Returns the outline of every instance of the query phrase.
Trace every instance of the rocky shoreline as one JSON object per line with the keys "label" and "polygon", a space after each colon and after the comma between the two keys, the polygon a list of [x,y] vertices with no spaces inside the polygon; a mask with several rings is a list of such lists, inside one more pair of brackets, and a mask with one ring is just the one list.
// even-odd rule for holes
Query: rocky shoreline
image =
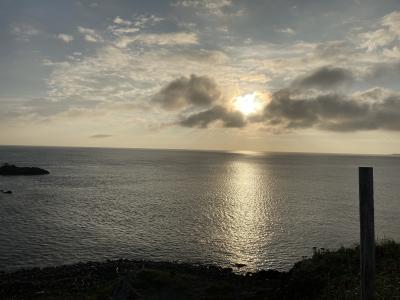
{"label": "rocky shoreline", "polygon": [[[0,272],[0,299],[95,299],[99,300],[156,299],[359,299],[359,248],[341,248],[335,251],[315,249],[313,256],[299,261],[287,273],[273,270],[266,270],[253,273],[237,274],[230,268],[172,262],[134,261],[125,259],[102,262],[91,262],[44,268],[36,268],[11,272]],[[377,290],[377,299],[400,299],[400,244],[393,241],[386,241],[376,246],[377,276],[376,284]]]}
{"label": "rocky shoreline", "polygon": [[187,299],[188,297],[214,299],[234,299],[238,297],[242,299],[263,299],[264,295],[269,295],[272,290],[276,290],[277,285],[285,274],[274,270],[264,271],[242,275],[237,274],[230,268],[170,262],[137,261],[123,259],[103,262],[89,262],[55,267],[37,268],[26,270],[20,270],[10,273],[0,272],[0,293],[1,299],[87,299],[88,296],[92,299],[152,299],[161,293],[165,296],[161,299]]}

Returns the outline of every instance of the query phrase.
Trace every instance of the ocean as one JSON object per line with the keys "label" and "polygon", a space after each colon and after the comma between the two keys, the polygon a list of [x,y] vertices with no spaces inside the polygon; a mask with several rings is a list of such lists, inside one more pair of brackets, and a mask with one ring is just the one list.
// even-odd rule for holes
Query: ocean
{"label": "ocean", "polygon": [[279,270],[287,270],[302,257],[312,255],[312,247],[336,249],[341,246],[354,246],[359,240],[358,184],[358,166],[373,166],[375,175],[375,222],[377,239],[400,239],[400,156],[372,156],[284,153],[225,152],[168,150],[79,148],[0,146],[0,163],[42,167],[50,171],[50,175],[36,176],[0,177],[0,189],[13,190],[13,195],[0,193],[0,270],[6,271],[24,268],[49,266],[81,262],[123,258],[143,260],[188,262],[232,267],[236,264],[246,264],[243,270],[252,271],[271,268]]}

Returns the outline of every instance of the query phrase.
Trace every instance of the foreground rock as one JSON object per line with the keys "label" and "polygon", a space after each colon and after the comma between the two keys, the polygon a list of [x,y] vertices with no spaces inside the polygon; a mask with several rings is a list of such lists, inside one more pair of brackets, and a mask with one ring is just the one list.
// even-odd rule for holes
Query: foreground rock
{"label": "foreground rock", "polygon": [[49,171],[40,168],[34,167],[18,167],[14,165],[6,164],[4,164],[4,165],[0,167],[0,175],[7,176],[28,175],[44,175],[49,174]]}

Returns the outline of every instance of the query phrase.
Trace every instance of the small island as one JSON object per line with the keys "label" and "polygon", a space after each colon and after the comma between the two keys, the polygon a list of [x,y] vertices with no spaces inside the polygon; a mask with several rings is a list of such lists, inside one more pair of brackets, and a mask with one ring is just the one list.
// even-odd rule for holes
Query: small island
{"label": "small island", "polygon": [[8,163],[4,164],[0,167],[0,175],[7,176],[11,176],[26,175],[24,176],[33,175],[45,175],[50,173],[46,170],[41,168],[35,167],[17,167],[16,165],[6,164]]}

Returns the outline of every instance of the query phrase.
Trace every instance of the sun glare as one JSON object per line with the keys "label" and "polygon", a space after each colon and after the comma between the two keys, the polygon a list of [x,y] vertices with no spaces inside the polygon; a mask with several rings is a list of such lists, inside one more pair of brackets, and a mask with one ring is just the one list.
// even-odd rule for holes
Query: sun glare
{"label": "sun glare", "polygon": [[252,94],[247,94],[240,96],[236,97],[234,101],[234,107],[241,112],[246,115],[249,115],[255,113],[261,109],[262,108],[262,104],[260,99],[258,99],[256,93],[250,93]]}

